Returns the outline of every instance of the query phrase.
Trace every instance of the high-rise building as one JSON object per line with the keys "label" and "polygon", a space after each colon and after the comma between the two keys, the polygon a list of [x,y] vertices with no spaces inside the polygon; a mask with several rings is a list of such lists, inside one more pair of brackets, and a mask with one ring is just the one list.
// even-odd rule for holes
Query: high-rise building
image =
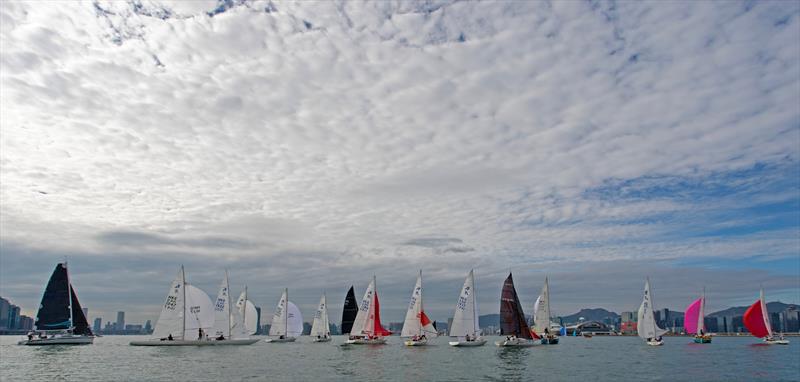
{"label": "high-rise building", "polygon": [[125,326],[125,312],[123,311],[118,311],[117,314],[117,319],[116,323],[115,328],[120,331],[124,330]]}
{"label": "high-rise building", "polygon": [[4,329],[8,328],[8,317],[10,305],[11,305],[9,301],[3,298],[0,298],[0,329]]}
{"label": "high-rise building", "polygon": [[20,307],[12,304],[9,308],[7,328],[10,329],[18,329],[20,313]]}
{"label": "high-rise building", "polygon": [[636,322],[638,318],[636,313],[628,311],[626,311],[621,313],[621,321],[622,323],[631,322]]}
{"label": "high-rise building", "polygon": [[102,318],[100,317],[96,317],[98,318],[95,318],[93,326],[93,332],[98,333],[101,331],[102,322]]}
{"label": "high-rise building", "polygon": [[21,315],[19,319],[19,323],[17,329],[20,330],[32,330],[33,328],[34,322],[33,318],[29,317],[25,315]]}
{"label": "high-rise building", "polygon": [[264,331],[262,328],[261,323],[261,307],[257,306],[255,307],[257,314],[257,322],[256,329],[257,327],[256,335],[268,333],[268,330]]}
{"label": "high-rise building", "polygon": [[151,322],[151,320],[147,320],[144,326],[144,332],[147,334],[151,333],[152,329]]}
{"label": "high-rise building", "polygon": [[784,322],[784,331],[793,333],[800,332],[800,311],[795,307],[790,307],[785,310],[781,313],[783,324]]}

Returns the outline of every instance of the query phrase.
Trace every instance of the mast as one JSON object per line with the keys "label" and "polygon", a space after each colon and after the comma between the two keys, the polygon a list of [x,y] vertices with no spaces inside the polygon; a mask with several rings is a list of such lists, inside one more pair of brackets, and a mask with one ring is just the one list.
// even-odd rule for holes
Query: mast
{"label": "mast", "polygon": [[231,339],[231,330],[232,324],[230,319],[231,315],[231,296],[230,292],[229,281],[228,271],[226,268],[225,272],[225,276],[227,300],[228,312],[227,317],[228,325],[228,339]]}
{"label": "mast", "polygon": [[419,327],[419,335],[422,335],[424,331],[422,325],[422,315],[424,312],[423,296],[422,291],[422,272],[420,268],[419,272],[420,286],[420,293],[419,297],[420,303],[420,310],[419,308],[420,314],[420,318],[419,316],[420,323],[418,327]]}
{"label": "mast", "polygon": [[474,281],[474,269],[471,269],[470,276],[472,283],[472,297],[473,301],[472,305],[473,329],[473,337],[479,332],[479,324],[477,318],[477,310],[476,303],[477,305],[476,289]]}
{"label": "mast", "polygon": [[284,330],[284,334],[287,338],[289,337],[288,330],[288,314],[289,316],[288,307],[288,301],[289,303],[288,296],[288,288],[285,288],[285,303],[284,310],[285,308],[284,317],[284,326],[285,326]]}
{"label": "mast", "polygon": [[704,286],[703,291],[701,297],[700,312],[698,316],[698,321],[697,325],[698,327],[698,331],[702,331],[705,332],[704,321],[704,317],[705,295],[705,288]]}
{"label": "mast", "polygon": [[186,313],[185,309],[186,305],[186,291],[185,274],[184,267],[185,266],[181,265],[181,277],[182,301],[182,327],[181,338],[185,340],[186,322]]}
{"label": "mast", "polygon": [[66,276],[67,289],[68,293],[68,305],[70,322],[68,331],[72,331],[74,327],[73,323],[74,323],[72,304],[72,290],[70,281],[69,276],[69,272],[66,259],[64,265],[65,272]]}
{"label": "mast", "polygon": [[763,286],[760,290],[760,296],[762,315],[768,334],[768,337],[772,337],[773,335],[768,311],[766,305],[763,289]]}
{"label": "mast", "polygon": [[549,333],[551,324],[550,319],[551,312],[550,311],[550,307],[549,300],[550,302],[549,291],[549,284],[547,275],[545,280],[546,294],[546,325],[545,330],[546,328],[548,333]]}
{"label": "mast", "polygon": [[243,329],[246,330],[246,311],[247,313],[246,305],[248,296],[247,295],[247,287],[245,284],[244,291],[244,298],[241,310],[242,323],[241,324]]}
{"label": "mast", "polygon": [[[375,306],[375,302],[377,299],[377,289],[376,276],[374,273],[373,278],[373,294],[372,299],[373,301],[369,304],[374,313],[377,309]],[[372,321],[372,325],[371,332],[373,337],[376,336],[376,321],[373,317]]]}
{"label": "mast", "polygon": [[[654,300],[650,286],[649,279],[649,275],[646,279],[647,285],[646,290],[649,295],[650,299],[650,315],[653,316],[654,307]],[[657,325],[654,318],[654,317],[649,321],[652,323],[653,329],[653,334],[657,334],[657,329],[656,331]],[[655,336],[658,337],[657,335]]]}

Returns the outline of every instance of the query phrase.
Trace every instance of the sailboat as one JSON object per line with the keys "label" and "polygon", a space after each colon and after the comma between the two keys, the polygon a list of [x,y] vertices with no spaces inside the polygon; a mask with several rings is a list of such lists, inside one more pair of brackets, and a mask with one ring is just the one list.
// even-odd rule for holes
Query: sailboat
{"label": "sailboat", "polygon": [[744,315],[743,319],[745,326],[752,335],[759,338],[764,338],[764,343],[767,344],[788,345],[789,341],[783,338],[783,334],[776,338],[775,337],[772,328],[768,311],[766,305],[763,288],[760,292],[760,298],[747,309]]}
{"label": "sailboat", "polygon": [[420,269],[415,286],[413,290],[401,333],[401,337],[408,338],[404,343],[407,346],[423,346],[427,344],[427,339],[436,337],[438,333],[432,322],[425,313],[423,305],[421,271]]}
{"label": "sailboat", "polygon": [[[254,320],[256,313],[254,305],[246,299],[247,294],[246,287],[239,299],[235,311],[232,307],[229,293],[230,289],[228,277],[228,272],[226,271],[225,276],[221,284],[216,301],[214,305],[214,313],[213,340],[217,342],[217,345],[247,345],[255,343],[259,339],[250,339],[248,336],[255,333],[255,322]],[[250,313],[252,323],[252,328],[248,328],[245,324],[245,320],[249,314],[246,313]]]}
{"label": "sailboat", "polygon": [[505,335],[506,339],[502,341],[497,341],[496,345],[502,347],[528,347],[540,344],[541,343],[533,340],[534,338],[541,339],[536,333],[530,330],[514,286],[511,272],[504,283],[501,295],[500,319],[501,335]]}
{"label": "sailboat", "polygon": [[19,341],[18,345],[57,345],[68,344],[72,345],[87,344],[93,344],[94,336],[89,326],[70,280],[66,262],[57,264],[49,280],[42,298],[35,325],[37,332],[29,332],[26,340]]}
{"label": "sailboat", "polygon": [[313,338],[313,342],[330,342],[331,340],[327,307],[325,294],[324,293],[320,300],[317,311],[316,310],[310,334]]}
{"label": "sailboat", "polygon": [[198,288],[186,282],[184,269],[182,265],[177,275],[170,285],[169,291],[150,340],[129,342],[134,346],[202,346],[223,344],[223,341],[213,341],[208,338],[207,334],[214,326],[215,319],[214,306],[207,294]]}
{"label": "sailboat", "polygon": [[704,319],[705,319],[704,313],[705,305],[705,291],[704,289],[702,296],[698,299],[692,302],[686,309],[684,317],[684,327],[687,334],[695,334],[693,341],[695,343],[711,343],[711,335],[705,333]]}
{"label": "sailboat", "polygon": [[355,319],[359,310],[356,300],[353,286],[351,286],[346,295],[343,308],[341,324],[341,334],[348,334],[350,333]]}
{"label": "sailboat", "polygon": [[547,276],[542,290],[534,305],[534,330],[542,337],[541,342],[543,344],[558,344],[559,340],[557,336],[552,331],[552,326],[550,321],[549,286]]}
{"label": "sailboat", "polygon": [[668,331],[659,327],[656,322],[654,316],[654,308],[652,296],[650,289],[649,277],[645,283],[643,300],[638,311],[637,322],[637,330],[639,337],[645,340],[648,345],[655,346],[659,346],[663,345],[663,340],[661,336]]}
{"label": "sailboat", "polygon": [[279,343],[294,342],[298,336],[302,334],[303,329],[302,316],[299,310],[295,304],[288,300],[288,288],[286,288],[283,293],[279,301],[273,316],[272,324],[269,331],[269,336],[277,336],[277,338],[271,338],[264,341],[274,343]]}
{"label": "sailboat", "polygon": [[466,347],[481,346],[485,344],[486,340],[481,337],[481,331],[479,327],[478,309],[475,295],[474,276],[472,269],[464,281],[455,310],[452,323],[449,334],[450,337],[456,337],[457,341],[450,341],[449,345],[453,346]]}
{"label": "sailboat", "polygon": [[385,344],[387,340],[383,337],[390,335],[391,332],[383,328],[380,321],[380,308],[376,284],[376,279],[373,275],[373,279],[369,285],[360,304],[359,310],[354,321],[348,340],[345,341],[344,345],[366,344]]}

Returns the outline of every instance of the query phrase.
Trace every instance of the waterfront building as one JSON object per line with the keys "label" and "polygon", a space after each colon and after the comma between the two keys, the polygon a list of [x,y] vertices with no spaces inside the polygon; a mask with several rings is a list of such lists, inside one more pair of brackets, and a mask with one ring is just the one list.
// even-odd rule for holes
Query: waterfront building
{"label": "waterfront building", "polygon": [[17,328],[15,329],[22,330],[32,330],[34,325],[34,319],[25,315],[21,315],[19,319],[19,323]]}
{"label": "waterfront building", "polygon": [[18,328],[19,323],[20,311],[20,307],[12,304],[9,308],[9,311],[7,317],[7,328],[12,330]]}
{"label": "waterfront building", "polygon": [[0,298],[0,329],[8,329],[8,318],[9,310],[11,305],[9,301],[4,298]]}
{"label": "waterfront building", "polygon": [[620,314],[620,319],[621,323],[634,322],[636,322],[638,318],[637,313],[629,311],[625,311]]}
{"label": "waterfront building", "polygon": [[257,329],[255,334],[257,335],[261,334],[268,333],[268,330],[263,330],[261,324],[260,325],[261,319],[261,309],[260,305],[255,307],[257,314],[256,327]]}
{"label": "waterfront building", "polygon": [[145,334],[149,334],[153,331],[152,330],[151,320],[147,320],[145,324],[143,329],[145,333]]}
{"label": "waterfront building", "polygon": [[95,318],[93,326],[93,332],[98,333],[101,331],[102,322],[102,318],[100,317],[96,317],[98,318]]}
{"label": "waterfront building", "polygon": [[123,311],[118,311],[117,314],[116,329],[120,331],[124,330],[125,326],[125,312]]}

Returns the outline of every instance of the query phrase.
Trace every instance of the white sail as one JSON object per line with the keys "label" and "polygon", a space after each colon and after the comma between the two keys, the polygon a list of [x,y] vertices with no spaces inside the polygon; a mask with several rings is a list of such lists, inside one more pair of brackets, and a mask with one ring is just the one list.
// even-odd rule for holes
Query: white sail
{"label": "white sail", "polygon": [[643,301],[638,311],[637,326],[638,335],[645,340],[652,338],[658,337],[666,333],[666,330],[662,329],[656,324],[654,316],[654,309],[650,289],[649,278],[645,284]]}
{"label": "white sail", "polygon": [[369,315],[375,288],[375,276],[367,288],[359,306],[359,310],[354,321],[351,331],[352,335],[360,335],[367,334],[367,328]]}
{"label": "white sail", "polygon": [[247,296],[247,288],[245,285],[245,289],[241,293],[234,305],[235,309],[232,309],[230,319],[232,336],[237,339],[244,338],[248,338],[249,334],[244,324],[245,313],[244,309]]}
{"label": "white sail", "polygon": [[327,296],[323,295],[320,300],[318,307],[315,313],[310,335],[316,337],[326,337],[330,335],[329,326],[328,315],[326,301],[326,297]]}
{"label": "white sail", "polygon": [[185,280],[183,267],[182,266],[176,277],[170,285],[166,299],[154,329],[153,336],[159,338],[164,338],[171,335],[176,339],[182,339],[184,322],[183,308],[184,304],[184,284]]}
{"label": "white sail", "polygon": [[246,303],[244,311],[244,325],[245,331],[248,335],[252,335],[256,333],[258,328],[258,313],[254,304],[250,300],[246,300]]}
{"label": "white sail", "polygon": [[287,335],[290,337],[298,337],[302,335],[303,329],[303,322],[302,315],[298,307],[293,303],[289,300],[287,311]]}
{"label": "white sail", "polygon": [[773,338],[773,333],[772,329],[771,322],[767,308],[764,295],[763,288],[760,291],[760,304],[762,312],[762,317],[764,318],[764,322],[768,332],[767,338]]}
{"label": "white sail", "polygon": [[214,337],[224,336],[226,338],[230,338],[232,325],[231,316],[232,311],[229,290],[228,274],[226,270],[224,278],[220,286],[217,298],[214,304],[214,314],[215,318],[214,322],[213,333]]}
{"label": "white sail", "polygon": [[549,294],[549,285],[547,277],[545,283],[534,307],[534,318],[535,316],[534,325],[535,331],[540,334],[544,333],[546,328],[549,333],[550,327],[550,317]]}
{"label": "white sail", "polygon": [[287,313],[288,291],[289,290],[285,289],[279,301],[273,316],[272,324],[269,331],[269,336],[276,336],[287,335],[288,311]]}
{"label": "white sail", "polygon": [[480,330],[479,327],[477,303],[475,298],[474,275],[472,269],[466,278],[461,290],[454,314],[451,328],[449,334],[452,337],[465,337],[466,335],[475,336],[479,335]]}
{"label": "white sail", "polygon": [[414,288],[412,291],[411,297],[401,332],[401,337],[408,337],[417,336],[423,334],[422,327],[419,316],[422,311],[422,295],[421,274],[421,270]]}
{"label": "white sail", "polygon": [[185,284],[185,325],[184,329],[185,333],[184,339],[193,339],[198,338],[199,333],[198,329],[202,328],[207,333],[214,325],[214,310],[212,301],[206,293],[200,289],[190,284]]}
{"label": "white sail", "polygon": [[697,329],[698,333],[702,331],[704,334],[705,332],[704,319],[705,291],[704,289],[701,299],[700,307],[698,317],[697,325]]}

